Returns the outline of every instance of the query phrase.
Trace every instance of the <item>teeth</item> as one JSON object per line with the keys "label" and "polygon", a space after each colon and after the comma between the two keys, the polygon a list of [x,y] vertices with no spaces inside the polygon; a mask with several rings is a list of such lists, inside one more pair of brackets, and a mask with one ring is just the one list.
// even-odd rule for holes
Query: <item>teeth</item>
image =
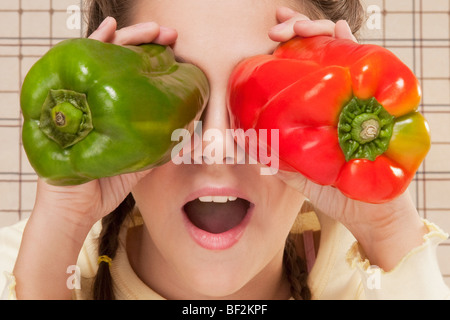
{"label": "teeth", "polygon": [[237,197],[231,196],[202,196],[204,197],[199,197],[199,200],[202,202],[209,202],[224,203],[228,201],[234,201],[238,198]]}
{"label": "teeth", "polygon": [[203,197],[199,197],[199,200],[202,202],[210,202],[214,201],[211,199],[214,197],[210,196],[205,196]]}

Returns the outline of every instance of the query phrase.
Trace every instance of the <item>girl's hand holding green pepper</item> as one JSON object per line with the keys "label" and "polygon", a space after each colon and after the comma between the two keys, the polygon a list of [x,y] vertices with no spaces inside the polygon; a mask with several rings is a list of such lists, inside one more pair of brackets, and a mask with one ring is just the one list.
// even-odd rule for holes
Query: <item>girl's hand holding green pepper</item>
{"label": "girl's hand holding green pepper", "polygon": [[23,143],[30,162],[39,176],[56,185],[73,185],[104,177],[137,171],[156,166],[170,160],[171,135],[174,130],[180,128],[193,128],[193,122],[200,117],[209,95],[209,89],[206,77],[198,68],[190,64],[176,62],[171,47],[154,44],[125,47],[89,39],[72,39],[60,42],[32,67],[23,84],[21,102],[24,119],[23,134]]}
{"label": "girl's hand holding green pepper", "polygon": [[[46,275],[51,273],[55,276],[52,281],[61,285],[53,292],[54,296],[45,295],[45,298],[71,298],[71,291],[65,286],[67,274],[59,272],[58,266],[65,268],[70,265],[75,265],[83,242],[94,223],[113,211],[131,191],[134,186],[146,175],[151,173],[151,169],[141,171],[121,174],[89,181],[83,184],[63,187],[46,183],[44,178],[38,179],[35,205],[27,225],[28,233],[24,237],[22,253],[18,258],[14,272],[18,280],[16,289],[17,295],[24,299],[28,297],[44,297],[40,289],[48,286]],[[177,35],[176,30],[163,28],[152,22],[141,25],[134,25],[118,30],[115,19],[107,18],[98,30],[92,33],[89,39],[112,43],[116,45],[138,45],[151,42],[163,45],[169,45],[176,41]],[[40,247],[62,246],[58,252],[58,263],[49,265],[47,261],[54,261],[54,254],[48,250],[44,252],[33,250],[34,236],[41,240]],[[45,271],[38,268],[29,269],[29,261],[33,261],[35,265],[47,265]]]}

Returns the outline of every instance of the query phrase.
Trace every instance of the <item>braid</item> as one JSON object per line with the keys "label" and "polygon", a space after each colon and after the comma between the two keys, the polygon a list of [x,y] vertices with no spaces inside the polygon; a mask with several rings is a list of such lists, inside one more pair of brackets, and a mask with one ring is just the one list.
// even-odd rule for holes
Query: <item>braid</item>
{"label": "braid", "polygon": [[[105,255],[114,260],[119,243],[119,234],[121,226],[125,219],[131,212],[134,207],[135,203],[133,196],[130,193],[121,204],[111,213],[102,219],[102,230],[99,237],[98,255],[101,256]],[[109,263],[104,262],[100,262],[98,268],[93,287],[93,296],[94,300],[115,300]]]}
{"label": "braid", "polygon": [[311,300],[311,293],[307,283],[307,277],[306,264],[303,259],[300,258],[297,253],[294,241],[289,236],[286,240],[286,242],[283,259],[284,266],[286,275],[290,283],[291,287],[291,294],[295,300]]}

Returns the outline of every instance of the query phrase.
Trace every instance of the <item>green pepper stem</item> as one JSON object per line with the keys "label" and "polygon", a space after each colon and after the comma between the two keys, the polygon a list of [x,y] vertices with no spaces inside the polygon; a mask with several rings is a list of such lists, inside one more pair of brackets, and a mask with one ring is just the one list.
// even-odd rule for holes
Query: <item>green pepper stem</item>
{"label": "green pepper stem", "polygon": [[367,100],[361,100],[355,97],[342,109],[339,120],[338,127],[339,142],[347,161],[354,159],[368,159],[372,161],[387,150],[392,135],[394,122],[394,117],[388,113],[378,101],[374,98]]}
{"label": "green pepper stem", "polygon": [[60,112],[56,112],[54,119],[55,123],[58,127],[64,127],[66,123],[66,121],[64,113]]}
{"label": "green pepper stem", "polygon": [[84,112],[72,104],[68,102],[64,102],[57,105],[51,109],[51,115],[55,125],[58,130],[62,132],[73,134],[77,134],[83,121]]}
{"label": "green pepper stem", "polygon": [[85,95],[74,91],[61,89],[62,90],[50,90],[46,100],[42,108],[40,120],[40,128],[48,137],[56,142],[63,148],[67,148],[72,146],[86,137],[93,128],[91,113]]}

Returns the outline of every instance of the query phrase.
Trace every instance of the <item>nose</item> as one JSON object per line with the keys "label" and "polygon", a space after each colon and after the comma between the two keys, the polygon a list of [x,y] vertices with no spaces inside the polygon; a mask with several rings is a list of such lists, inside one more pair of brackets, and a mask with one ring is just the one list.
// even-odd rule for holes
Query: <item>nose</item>
{"label": "nose", "polygon": [[226,103],[226,85],[216,89],[212,86],[209,102],[202,116],[195,129],[195,132],[192,138],[191,146],[193,146],[191,153],[192,162],[196,164],[205,164],[209,165],[216,164],[234,164],[242,162],[243,153],[235,142],[233,132],[230,127],[230,119]]}

